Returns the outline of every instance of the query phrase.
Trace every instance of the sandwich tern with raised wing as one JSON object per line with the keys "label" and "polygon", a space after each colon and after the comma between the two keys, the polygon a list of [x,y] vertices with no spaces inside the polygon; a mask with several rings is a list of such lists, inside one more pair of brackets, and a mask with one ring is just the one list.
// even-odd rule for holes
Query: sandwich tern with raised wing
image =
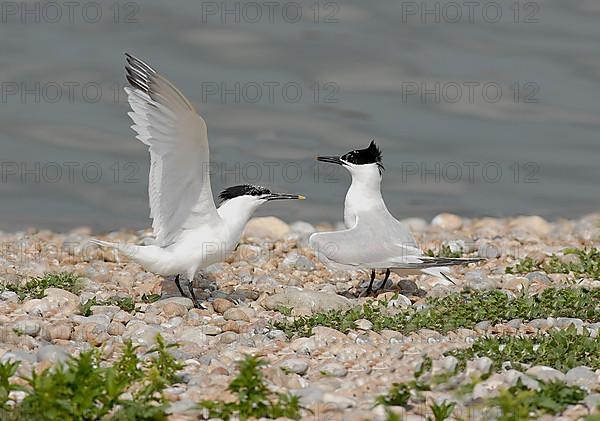
{"label": "sandwich tern with raised wing", "polygon": [[381,193],[381,185],[383,168],[381,152],[373,140],[367,148],[351,151],[341,156],[319,156],[316,160],[343,166],[348,170],[353,178],[345,198],[344,219],[346,229],[333,232],[321,232],[311,235],[308,242],[316,251],[319,259],[328,266],[348,270],[371,270],[371,278],[367,293],[371,291],[375,277],[375,270],[386,270],[385,278],[379,289],[384,287],[392,271],[402,275],[424,272],[453,282],[448,276],[449,266],[466,264],[483,260],[478,258],[450,258],[425,256],[419,248],[410,230],[390,213],[387,208]]}
{"label": "sandwich tern with raised wing", "polygon": [[145,269],[163,276],[176,275],[175,281],[181,294],[185,295],[179,283],[180,274],[186,276],[190,295],[196,305],[200,306],[191,285],[196,271],[223,260],[235,250],[247,221],[259,206],[268,201],[283,199],[305,199],[299,195],[273,193],[265,186],[241,185],[227,188],[219,196],[221,203],[217,209],[212,195],[209,172],[209,149],[206,123],[192,105],[176,87],[147,64],[133,56],[126,54],[126,69],[129,86],[125,88],[132,111],[129,115],[135,123],[131,126],[135,131],[138,139],[149,147],[151,161],[149,179],[150,216],[153,220],[154,244],[145,246],[93,240],[97,244],[116,249],[140,264]]}

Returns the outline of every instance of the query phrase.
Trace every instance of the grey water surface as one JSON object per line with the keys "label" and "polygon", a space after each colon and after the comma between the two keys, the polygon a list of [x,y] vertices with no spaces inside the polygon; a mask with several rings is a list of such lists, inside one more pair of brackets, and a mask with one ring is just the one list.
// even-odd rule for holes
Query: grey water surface
{"label": "grey water surface", "polygon": [[[148,155],[143,144],[134,139],[124,95],[123,51],[147,60],[185,93],[207,121],[213,163],[213,192],[246,181],[273,186],[274,190],[306,194],[308,201],[267,204],[259,214],[274,214],[288,221],[340,221],[349,176],[342,170],[314,163],[315,154],[341,154],[375,140],[382,147],[385,167],[383,191],[390,210],[399,217],[431,217],[443,211],[468,216],[508,216],[534,213],[550,218],[580,216],[600,209],[600,3],[592,0],[516,2],[512,1],[482,2],[471,10],[461,2],[338,1],[275,2],[271,16],[265,2],[148,1],[138,2],[80,2],[70,17],[65,3],[56,2],[53,10],[42,2],[3,2],[0,29],[0,79],[3,88],[0,121],[0,230],[12,231],[31,226],[60,230],[87,225],[99,230],[149,227],[147,197]],[[25,3],[33,12],[22,14]]]}

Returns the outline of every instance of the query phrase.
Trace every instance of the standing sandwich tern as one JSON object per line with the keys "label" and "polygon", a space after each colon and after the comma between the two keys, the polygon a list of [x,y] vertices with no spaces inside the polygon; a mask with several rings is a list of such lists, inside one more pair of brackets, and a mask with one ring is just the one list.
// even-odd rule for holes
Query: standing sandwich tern
{"label": "standing sandwich tern", "polygon": [[348,170],[353,178],[345,198],[344,219],[346,230],[315,233],[309,239],[309,243],[317,252],[318,258],[328,266],[345,270],[371,269],[371,278],[367,293],[371,292],[376,270],[386,270],[385,278],[379,289],[384,287],[392,271],[401,275],[413,274],[422,272],[452,281],[446,274],[449,270],[448,266],[471,263],[483,260],[478,258],[455,258],[431,257],[423,255],[409,229],[395,218],[388,210],[381,193],[381,185],[383,168],[381,152],[373,140],[367,148],[351,151],[342,156],[319,156],[316,160],[343,166]]}
{"label": "standing sandwich tern", "polygon": [[175,281],[181,294],[185,295],[179,283],[180,274],[187,277],[189,293],[196,306],[200,306],[192,288],[191,283],[197,270],[221,261],[235,250],[247,221],[259,206],[268,201],[283,199],[305,199],[299,195],[273,193],[266,187],[247,185],[229,187],[219,195],[220,207],[216,207],[212,195],[209,172],[209,150],[206,125],[202,117],[198,115],[192,105],[174,85],[141,60],[126,53],[127,80],[131,86],[125,88],[132,111],[129,115],[135,123],[131,126],[137,133],[137,139],[149,147],[151,161],[149,179],[150,216],[153,220],[154,244],[145,246],[130,244],[122,244],[93,240],[97,244],[118,250],[140,264],[145,269],[163,276],[177,275]]}

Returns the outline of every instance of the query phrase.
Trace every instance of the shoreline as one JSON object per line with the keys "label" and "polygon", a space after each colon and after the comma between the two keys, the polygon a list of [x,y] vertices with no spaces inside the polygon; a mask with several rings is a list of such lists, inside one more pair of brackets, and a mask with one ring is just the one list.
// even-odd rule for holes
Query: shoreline
{"label": "shoreline", "polygon": [[[189,299],[178,296],[174,283],[142,270],[138,265],[86,243],[93,231],[84,227],[61,234],[46,230],[0,234],[0,281],[4,287],[0,295],[0,361],[22,361],[17,374],[29,374],[32,369],[40,370],[93,348],[102,349],[102,360],[108,363],[118,358],[127,339],[144,350],[155,346],[157,333],[168,343],[180,344],[172,353],[183,365],[183,380],[164,389],[171,420],[194,419],[194,405],[201,400],[234,399],[225,389],[237,374],[236,361],[251,353],[270,361],[263,371],[270,390],[298,396],[303,418],[314,419],[307,409],[323,411],[334,419],[387,419],[390,411],[405,416],[424,417],[431,404],[450,398],[463,410],[482,403],[477,414],[492,406],[494,397],[517,382],[517,377],[530,386],[551,371],[567,387],[581,387],[591,402],[600,386],[600,367],[585,365],[556,369],[550,359],[543,365],[512,361],[512,368],[497,368],[493,357],[467,356],[465,368],[459,352],[488,337],[548,334],[574,326],[581,332],[599,332],[600,314],[580,298],[561,307],[559,298],[545,301],[545,295],[600,288],[600,273],[591,272],[600,266],[600,255],[590,254],[600,246],[600,213],[574,220],[562,219],[550,222],[536,216],[509,218],[466,218],[442,213],[429,222],[416,218],[406,219],[422,249],[433,253],[488,257],[485,262],[452,269],[456,285],[425,275],[399,277],[394,273],[385,291],[374,297],[360,296],[369,281],[364,274],[326,270],[307,246],[307,237],[316,229],[330,228],[300,221],[289,224],[272,217],[252,219],[235,254],[196,277],[193,286],[208,310],[193,309]],[[410,391],[410,405],[375,404],[377,397],[390,394],[392,383],[410,384],[423,371],[420,381],[431,382],[431,391]],[[109,232],[98,238],[139,243],[148,242],[150,230]],[[76,289],[64,279],[57,289],[54,277],[39,291],[27,282],[60,272],[69,272],[78,284]],[[595,410],[583,399],[559,410],[568,419]],[[459,399],[453,392],[470,383],[474,374],[481,378]],[[357,315],[350,310],[365,305],[380,309]],[[472,300],[481,300],[480,306],[463,315]],[[497,304],[505,297],[516,305]],[[18,402],[25,394],[12,394]]]}

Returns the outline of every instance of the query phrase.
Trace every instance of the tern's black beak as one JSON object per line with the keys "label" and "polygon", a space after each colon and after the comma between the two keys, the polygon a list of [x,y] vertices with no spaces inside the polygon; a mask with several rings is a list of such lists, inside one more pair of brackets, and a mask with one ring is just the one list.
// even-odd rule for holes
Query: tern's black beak
{"label": "tern's black beak", "polygon": [[318,156],[317,155],[316,160],[323,162],[325,162],[340,165],[344,165],[344,162],[339,158],[341,157],[329,156]]}
{"label": "tern's black beak", "polygon": [[285,194],[277,193],[273,193],[269,195],[265,198],[269,201],[274,200],[283,200],[288,199],[303,200],[306,198],[305,197],[301,195]]}

